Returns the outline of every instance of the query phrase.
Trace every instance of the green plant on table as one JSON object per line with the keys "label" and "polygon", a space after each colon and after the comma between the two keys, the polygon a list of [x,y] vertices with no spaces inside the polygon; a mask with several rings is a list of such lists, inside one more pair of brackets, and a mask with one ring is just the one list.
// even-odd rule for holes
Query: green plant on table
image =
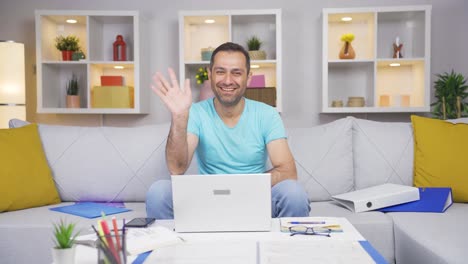
{"label": "green plant on table", "polygon": [[247,40],[247,46],[249,51],[251,51],[260,50],[261,46],[263,43],[257,36],[253,36]]}
{"label": "green plant on table", "polygon": [[450,73],[436,74],[438,78],[434,83],[435,95],[434,95],[436,100],[430,105],[433,107],[432,112],[433,116],[442,119],[451,119],[463,117],[468,117],[468,103],[464,101],[468,96],[468,87],[466,84],[466,78],[461,74],[455,73],[453,69]]}
{"label": "green plant on table", "polygon": [[208,80],[208,75],[206,67],[200,67],[198,70],[197,74],[195,76],[197,84],[201,84],[205,81]]}
{"label": "green plant on table", "polygon": [[75,242],[75,239],[79,233],[75,232],[74,233],[76,225],[73,223],[68,223],[62,219],[61,219],[59,223],[55,223],[53,224],[54,228],[54,236],[55,248],[59,249],[63,249],[72,248]]}
{"label": "green plant on table", "polygon": [[69,35],[65,37],[61,35],[55,38],[55,46],[58,50],[63,51],[76,51],[80,50],[79,42],[79,38],[73,35]]}
{"label": "green plant on table", "polygon": [[78,95],[78,83],[77,76],[74,74],[73,74],[71,79],[68,81],[66,89],[67,93],[67,95]]}

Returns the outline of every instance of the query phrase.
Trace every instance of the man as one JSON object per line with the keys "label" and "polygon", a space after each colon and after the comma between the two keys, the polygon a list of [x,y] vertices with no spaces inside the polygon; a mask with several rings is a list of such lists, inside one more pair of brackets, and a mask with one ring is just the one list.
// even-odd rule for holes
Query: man
{"label": "man", "polygon": [[[153,91],[160,97],[173,116],[166,146],[166,157],[168,169],[173,176],[183,174],[189,166],[195,151],[197,152],[199,171],[203,174],[265,173],[265,163],[268,155],[274,168],[267,172],[271,173],[272,195],[272,217],[299,216],[308,216],[310,207],[305,192],[296,181],[297,177],[295,163],[287,142],[284,127],[280,117],[275,109],[265,104],[244,98],[246,88],[251,76],[249,55],[242,46],[229,42],[221,45],[213,51],[208,72],[209,79],[215,97],[192,105],[192,98],[189,80],[185,80],[184,89],[180,88],[174,71],[169,69],[170,82],[158,71],[154,78],[156,86],[152,86]],[[173,218],[171,181],[162,180],[154,183],[148,191],[146,204],[148,217],[163,219]]]}

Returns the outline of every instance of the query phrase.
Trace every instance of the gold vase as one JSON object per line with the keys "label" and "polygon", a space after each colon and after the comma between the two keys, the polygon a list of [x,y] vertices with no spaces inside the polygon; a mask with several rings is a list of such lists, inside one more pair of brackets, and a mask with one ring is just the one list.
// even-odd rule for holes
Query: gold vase
{"label": "gold vase", "polygon": [[354,50],[350,42],[345,42],[345,43],[340,51],[339,56],[340,59],[354,59],[356,55]]}

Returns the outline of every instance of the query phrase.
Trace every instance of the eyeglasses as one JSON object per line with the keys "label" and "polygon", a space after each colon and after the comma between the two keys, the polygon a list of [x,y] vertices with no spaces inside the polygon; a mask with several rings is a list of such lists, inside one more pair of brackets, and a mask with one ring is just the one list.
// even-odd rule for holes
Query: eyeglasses
{"label": "eyeglasses", "polygon": [[330,237],[330,233],[333,231],[329,228],[323,227],[310,227],[304,226],[298,225],[300,226],[293,226],[289,227],[290,235],[291,236],[298,235],[296,234],[303,235],[314,235]]}

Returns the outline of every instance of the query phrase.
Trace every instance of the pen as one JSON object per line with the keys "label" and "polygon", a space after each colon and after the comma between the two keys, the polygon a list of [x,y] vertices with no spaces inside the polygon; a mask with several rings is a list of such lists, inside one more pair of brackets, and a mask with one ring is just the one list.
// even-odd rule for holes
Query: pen
{"label": "pen", "polygon": [[325,224],[325,221],[305,221],[303,222],[299,221],[291,221],[293,222],[289,222],[289,224]]}
{"label": "pen", "polygon": [[[103,231],[102,226],[101,224],[102,220],[98,220],[97,224],[98,228],[98,235],[103,238],[105,238],[105,235]],[[105,240],[103,240],[104,243],[107,247],[107,241]]]}
{"label": "pen", "polygon": [[[103,237],[96,229],[93,224],[92,227],[95,232],[97,236],[100,241],[100,243],[97,243],[97,246],[103,253],[105,255],[104,260],[105,263],[108,264],[109,262],[112,258],[112,253],[109,252],[109,248],[107,248],[105,240],[104,241]],[[98,222],[98,227],[100,230],[100,225]]]}
{"label": "pen", "polygon": [[112,217],[113,228],[115,236],[117,247],[117,251],[120,252],[121,250],[120,238],[119,233],[118,227],[117,225],[117,221],[115,217]]}
{"label": "pen", "polygon": [[124,217],[123,221],[122,234],[122,248],[123,260],[124,264],[128,263],[127,262],[126,253],[127,255],[126,248],[126,231],[125,224],[126,222]]}
{"label": "pen", "polygon": [[101,221],[100,223],[104,234],[107,241],[107,245],[110,250],[110,251],[114,257],[114,258],[116,261],[116,263],[120,264],[120,259],[113,242],[111,233],[106,221]]}

